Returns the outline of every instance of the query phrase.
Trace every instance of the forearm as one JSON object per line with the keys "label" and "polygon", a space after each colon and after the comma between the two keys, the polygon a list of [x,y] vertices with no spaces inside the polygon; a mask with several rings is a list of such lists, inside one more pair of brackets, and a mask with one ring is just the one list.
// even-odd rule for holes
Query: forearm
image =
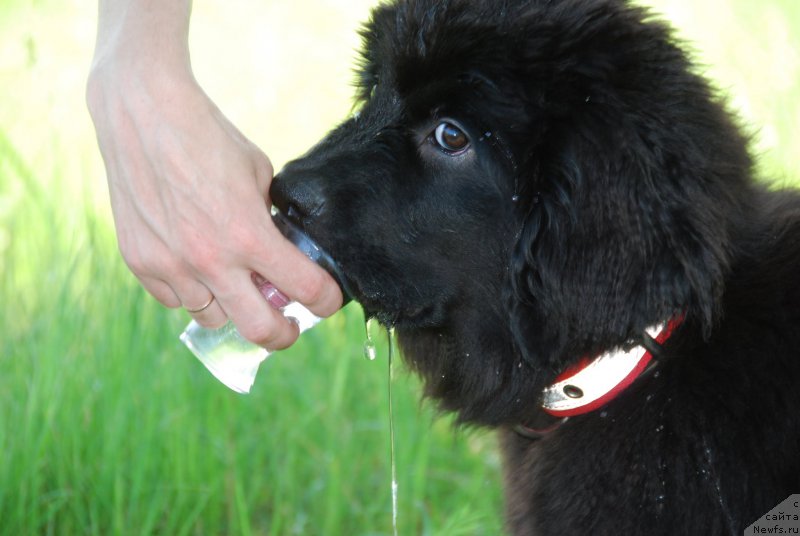
{"label": "forearm", "polygon": [[174,74],[191,75],[188,41],[189,24],[191,9],[191,0],[99,0],[99,6],[97,38],[93,63],[93,72],[110,63],[140,70],[152,69],[159,70],[165,69]]}

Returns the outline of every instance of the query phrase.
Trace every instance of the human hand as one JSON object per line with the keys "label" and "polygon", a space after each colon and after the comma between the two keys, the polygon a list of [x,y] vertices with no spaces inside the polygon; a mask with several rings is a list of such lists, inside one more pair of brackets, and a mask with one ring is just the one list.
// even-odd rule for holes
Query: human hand
{"label": "human hand", "polygon": [[303,304],[320,317],[330,315],[342,305],[341,289],[326,272],[307,259],[278,232],[270,217],[267,194],[273,171],[268,158],[232,125],[199,87],[187,69],[164,69],[158,63],[113,61],[107,59],[93,69],[86,96],[106,167],[113,213],[122,257],[144,286],[161,303],[169,307],[186,307],[201,326],[218,328],[229,318],[245,338],[271,349],[285,348],[297,339],[297,327],[268,304],[251,279],[254,272],[269,281],[291,299]]}

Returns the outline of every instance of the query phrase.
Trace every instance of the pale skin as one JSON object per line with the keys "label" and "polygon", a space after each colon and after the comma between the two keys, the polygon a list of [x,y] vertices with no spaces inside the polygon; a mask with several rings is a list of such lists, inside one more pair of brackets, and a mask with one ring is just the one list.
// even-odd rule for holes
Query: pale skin
{"label": "pale skin", "polygon": [[342,294],[334,280],[283,238],[270,220],[268,192],[274,169],[266,155],[236,129],[200,88],[192,73],[188,43],[191,0],[100,0],[97,43],[87,90],[87,100],[106,168],[111,202],[121,254],[144,288],[166,307],[204,310],[190,314],[204,327],[219,327],[230,319],[245,338],[273,350],[290,346],[298,336],[297,326],[269,305],[250,279],[255,272],[319,316],[328,316],[341,307]]}

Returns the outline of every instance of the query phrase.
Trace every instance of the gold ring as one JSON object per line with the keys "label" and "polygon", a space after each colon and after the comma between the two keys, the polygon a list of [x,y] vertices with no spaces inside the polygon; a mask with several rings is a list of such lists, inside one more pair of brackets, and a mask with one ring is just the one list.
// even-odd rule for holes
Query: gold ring
{"label": "gold ring", "polygon": [[193,314],[201,312],[210,306],[213,301],[214,301],[215,297],[212,295],[210,299],[202,306],[198,308],[194,309],[185,308],[188,312]]}

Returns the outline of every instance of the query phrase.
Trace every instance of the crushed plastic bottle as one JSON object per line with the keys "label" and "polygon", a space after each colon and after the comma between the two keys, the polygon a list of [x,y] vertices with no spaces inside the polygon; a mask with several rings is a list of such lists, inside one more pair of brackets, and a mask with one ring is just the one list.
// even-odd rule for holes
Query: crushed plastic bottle
{"label": "crushed plastic bottle", "polygon": [[[249,393],[261,363],[270,355],[269,351],[245,339],[230,322],[218,329],[205,328],[192,320],[179,338],[217,379],[231,389],[239,393]],[[300,229],[279,212],[274,212],[273,220],[281,233],[310,259],[327,270],[342,287],[346,303],[349,299],[344,287],[344,279],[333,259],[319,247]],[[277,309],[287,318],[291,318],[297,323],[301,334],[322,320],[301,304],[291,301],[270,283],[258,274],[253,274],[253,281],[270,304]]]}

